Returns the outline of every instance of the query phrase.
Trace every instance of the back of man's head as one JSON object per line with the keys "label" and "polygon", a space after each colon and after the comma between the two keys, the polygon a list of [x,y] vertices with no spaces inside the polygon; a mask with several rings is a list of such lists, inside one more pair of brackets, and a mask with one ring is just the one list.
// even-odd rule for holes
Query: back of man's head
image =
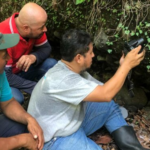
{"label": "back of man's head", "polygon": [[84,55],[87,51],[88,53],[89,47],[88,47],[89,45],[92,41],[90,35],[84,31],[75,29],[71,29],[66,32],[65,33],[62,38],[60,50],[61,55],[63,60],[70,62],[72,61],[74,57],[78,54]]}

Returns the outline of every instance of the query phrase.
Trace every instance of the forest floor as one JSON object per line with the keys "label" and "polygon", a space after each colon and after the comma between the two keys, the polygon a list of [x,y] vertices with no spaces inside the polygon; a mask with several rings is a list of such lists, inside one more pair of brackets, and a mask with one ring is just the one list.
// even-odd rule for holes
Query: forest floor
{"label": "forest floor", "polygon": [[[147,115],[143,108],[142,110],[138,110],[137,112],[129,112],[129,114],[127,118],[126,119],[129,125],[132,125],[140,142],[143,146],[143,147],[148,148],[150,149],[150,120],[144,119],[147,118]],[[102,150],[119,150],[117,146],[116,146],[114,141],[108,132],[105,128],[101,128],[103,129],[97,131],[89,137],[93,140],[100,146],[104,149]]]}

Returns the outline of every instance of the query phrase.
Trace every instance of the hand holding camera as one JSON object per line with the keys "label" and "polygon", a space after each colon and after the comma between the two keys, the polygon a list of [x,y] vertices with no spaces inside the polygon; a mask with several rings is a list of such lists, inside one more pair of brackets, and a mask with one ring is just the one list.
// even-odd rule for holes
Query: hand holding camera
{"label": "hand holding camera", "polygon": [[[124,62],[127,63],[126,65],[131,68],[128,69],[132,69],[134,67],[140,64],[140,63],[144,58],[145,54],[145,50],[143,50],[144,48],[144,40],[145,39],[141,38],[137,40],[133,40],[127,43],[127,42],[125,43],[124,48],[124,55],[126,55]],[[131,79],[132,70],[130,70],[130,72],[128,74],[126,82],[127,80],[127,87],[129,91],[129,95],[132,97],[134,97],[134,91],[133,93],[134,84],[132,80]]]}
{"label": "hand holding camera", "polygon": [[140,52],[142,47],[139,45],[139,46],[133,49],[131,50],[133,51],[131,51],[127,54],[125,58],[124,63],[127,63],[128,67],[130,67],[130,69],[131,69],[140,64],[140,63],[144,58],[145,54],[145,50],[144,50],[141,52]]}
{"label": "hand holding camera", "polygon": [[130,51],[132,50],[140,45],[142,46],[139,52],[140,54],[142,52],[144,48],[144,43],[145,45],[144,40],[145,39],[141,38],[137,40],[133,40],[129,42],[125,42],[124,47],[124,51],[125,55]]}
{"label": "hand holding camera", "polygon": [[130,67],[130,69],[131,69],[136,66],[140,64],[140,63],[144,58],[145,54],[144,45],[144,40],[145,39],[141,38],[137,40],[133,40],[127,43],[127,42],[125,43],[124,48],[124,55],[126,55],[124,62],[127,63],[128,67]]}

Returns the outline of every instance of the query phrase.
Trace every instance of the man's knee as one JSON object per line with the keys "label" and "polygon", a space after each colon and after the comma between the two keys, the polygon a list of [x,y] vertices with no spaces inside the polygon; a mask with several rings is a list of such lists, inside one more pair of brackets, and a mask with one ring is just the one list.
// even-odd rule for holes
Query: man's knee
{"label": "man's knee", "polygon": [[109,105],[111,105],[108,107],[110,107],[109,111],[112,113],[113,112],[121,114],[121,111],[119,105],[112,100]]}
{"label": "man's knee", "polygon": [[43,67],[47,69],[47,70],[53,67],[57,62],[58,61],[52,58],[47,58],[43,63]]}
{"label": "man's knee", "polygon": [[4,115],[0,115],[1,128],[0,129],[0,137],[7,137],[17,135],[22,133],[26,133],[27,131],[27,127],[24,125],[11,120]]}
{"label": "man's knee", "polygon": [[16,101],[17,100],[21,105],[24,101],[24,96],[19,89],[11,87],[12,93],[12,94]]}
{"label": "man's knee", "polygon": [[108,103],[109,107],[116,109],[119,109],[119,105],[118,104],[113,101],[115,100],[112,100]]}

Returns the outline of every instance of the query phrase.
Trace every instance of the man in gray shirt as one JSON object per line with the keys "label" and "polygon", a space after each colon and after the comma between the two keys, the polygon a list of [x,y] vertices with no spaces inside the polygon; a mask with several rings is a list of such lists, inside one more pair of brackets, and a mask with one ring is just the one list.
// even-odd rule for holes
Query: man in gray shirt
{"label": "man in gray shirt", "polygon": [[145,150],[140,144],[135,135],[133,128],[127,125],[126,121],[125,121],[117,104],[112,99],[121,88],[129,71],[143,60],[146,51],[144,51],[138,55],[141,46],[138,47],[129,52],[125,58],[122,55],[122,62],[116,73],[110,80],[103,84],[92,77],[86,70],[91,66],[93,57],[94,57],[92,41],[89,34],[80,30],[68,30],[63,36],[61,44],[61,52],[62,58],[52,69],[51,68],[37,84],[34,89],[29,103],[28,112],[34,117],[35,117],[42,128],[44,133],[45,143],[44,149],[47,150],[103,150],[99,146],[86,136],[91,134],[103,126],[111,133],[120,149],[125,150]]}

